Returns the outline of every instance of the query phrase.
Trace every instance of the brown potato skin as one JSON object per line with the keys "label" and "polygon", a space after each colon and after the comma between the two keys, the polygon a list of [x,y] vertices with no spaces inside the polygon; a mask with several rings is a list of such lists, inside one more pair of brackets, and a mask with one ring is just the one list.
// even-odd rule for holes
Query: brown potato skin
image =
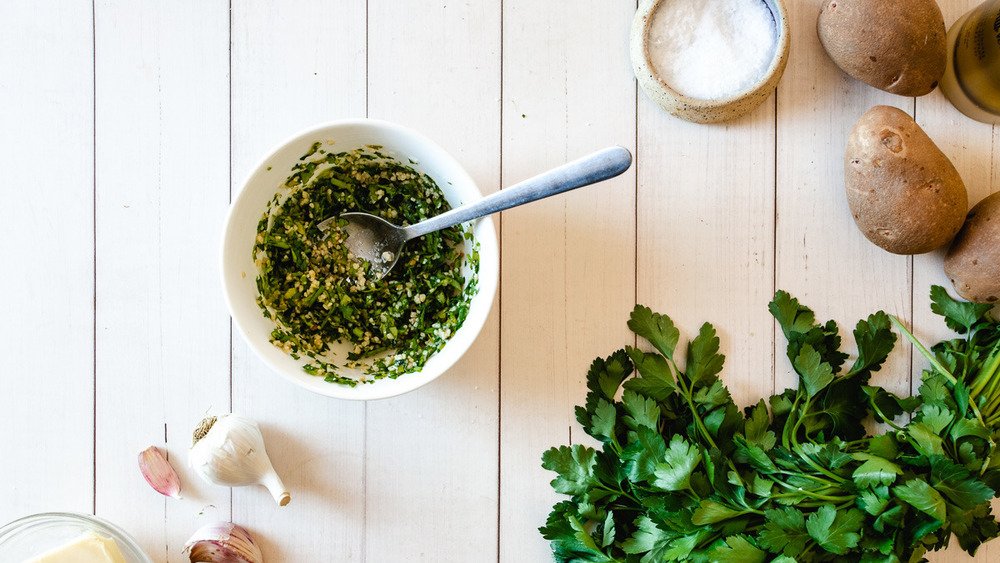
{"label": "brown potato skin", "polygon": [[935,88],[945,72],[947,55],[946,30],[942,13],[935,0],[827,0],[818,16],[817,31],[821,43],[833,62],[849,75],[876,88],[895,94],[911,97],[926,95]]}
{"label": "brown potato skin", "polygon": [[944,260],[944,271],[951,281],[957,293],[963,298],[972,302],[994,304],[1000,302],[1000,191],[982,200],[970,210],[965,223],[953,242]]}
{"label": "brown potato skin", "polygon": [[848,204],[857,226],[870,241],[891,253],[909,255],[929,252],[948,243],[962,227],[968,207],[968,195],[963,181],[950,161],[908,114],[894,107],[876,106],[864,114],[855,124],[848,139],[845,157],[845,181]]}

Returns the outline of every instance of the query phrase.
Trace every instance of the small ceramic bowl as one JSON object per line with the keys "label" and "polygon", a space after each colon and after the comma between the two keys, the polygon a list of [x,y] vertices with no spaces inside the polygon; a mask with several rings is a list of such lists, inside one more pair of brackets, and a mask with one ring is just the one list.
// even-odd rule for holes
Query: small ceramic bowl
{"label": "small ceramic bowl", "polygon": [[94,516],[72,513],[41,513],[18,519],[0,528],[0,561],[15,563],[27,560],[69,543],[87,532],[94,532],[103,537],[113,539],[127,563],[152,563],[151,559],[128,533],[114,524]]}
{"label": "small ceramic bowl", "polygon": [[[470,267],[468,259],[475,248],[479,256],[477,291],[471,299],[468,315],[459,329],[454,332],[441,349],[431,356],[421,370],[350,386],[326,381],[323,376],[307,374],[302,368],[311,361],[304,354],[297,360],[271,343],[270,338],[276,322],[265,317],[257,301],[259,293],[257,286],[258,268],[252,256],[258,224],[272,199],[288,191],[283,186],[292,169],[317,141],[329,152],[349,151],[371,145],[381,146],[380,152],[431,177],[440,188],[451,207],[481,199],[481,193],[468,173],[441,147],[415,131],[384,121],[362,119],[327,123],[308,129],[279,144],[265,156],[246,179],[232,204],[226,224],[222,249],[222,275],[224,294],[237,330],[263,362],[288,381],[314,392],[335,398],[365,400],[386,398],[414,390],[433,380],[449,369],[469,348],[482,328],[491,309],[499,278],[499,248],[492,220],[488,217],[471,222],[473,239],[464,248],[467,273]],[[331,350],[324,360],[342,366],[351,344],[330,342]],[[340,374],[358,380],[364,371],[343,368]]]}
{"label": "small ceramic bowl", "polygon": [[770,64],[757,81],[741,91],[722,97],[710,99],[700,99],[680,94],[658,74],[650,57],[650,28],[657,10],[667,2],[702,2],[702,0],[641,0],[632,27],[630,41],[631,58],[634,72],[640,86],[649,98],[676,117],[695,123],[712,123],[736,119],[752,111],[770,96],[782,76],[788,59],[789,43],[789,26],[787,10],[782,0],[760,0],[770,11],[776,24],[777,35],[775,52]]}

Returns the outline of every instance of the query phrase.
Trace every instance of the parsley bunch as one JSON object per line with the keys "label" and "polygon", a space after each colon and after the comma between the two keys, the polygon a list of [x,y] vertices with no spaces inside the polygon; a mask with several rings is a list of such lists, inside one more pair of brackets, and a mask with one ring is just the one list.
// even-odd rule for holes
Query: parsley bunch
{"label": "parsley bunch", "polygon": [[[601,443],[600,449],[578,444],[553,448],[543,454],[543,467],[556,473],[553,489],[571,498],[556,504],[541,531],[559,562],[655,562],[665,561],[777,563],[838,561],[900,563],[923,561],[925,552],[946,546],[953,534],[968,553],[1000,533],[989,504],[1000,484],[1000,324],[990,316],[991,306],[954,301],[941,286],[932,288],[933,309],[960,337],[926,349],[895,319],[880,311],[857,323],[853,334],[859,352],[848,366],[836,323],[817,324],[813,312],[782,290],[768,306],[788,341],[787,354],[800,384],[740,412],[719,377],[724,361],[714,327],[706,323],[688,346],[683,370],[674,358],[680,335],[670,318],[637,305],[627,326],[651,345],[652,353],[631,346],[594,361],[589,371],[586,403],[575,411],[585,431]],[[894,323],[930,362],[917,397],[903,399],[867,383],[895,346]],[[862,422],[872,416],[889,430],[870,436]]]}

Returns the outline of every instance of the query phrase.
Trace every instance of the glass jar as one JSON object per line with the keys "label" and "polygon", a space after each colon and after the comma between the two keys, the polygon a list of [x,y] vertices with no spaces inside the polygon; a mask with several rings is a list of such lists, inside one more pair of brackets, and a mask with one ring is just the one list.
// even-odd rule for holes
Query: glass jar
{"label": "glass jar", "polygon": [[1000,0],[989,0],[965,14],[951,28],[947,35],[948,55],[946,72],[940,84],[943,93],[955,107],[968,116],[979,121],[995,124],[1000,123]]}

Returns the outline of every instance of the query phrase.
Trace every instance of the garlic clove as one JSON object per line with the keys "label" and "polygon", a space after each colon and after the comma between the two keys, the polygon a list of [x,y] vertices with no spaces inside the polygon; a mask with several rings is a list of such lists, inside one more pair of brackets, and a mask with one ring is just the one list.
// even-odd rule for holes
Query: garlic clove
{"label": "garlic clove", "polygon": [[143,476],[152,488],[163,495],[179,499],[180,483],[178,475],[159,449],[153,445],[139,453],[138,460],[139,467]]}
{"label": "garlic clove", "polygon": [[196,531],[184,546],[183,553],[187,554],[191,563],[263,563],[263,558],[260,548],[247,530],[240,526],[229,522],[218,522],[204,525]]}
{"label": "garlic clove", "polygon": [[189,460],[196,473],[210,483],[232,487],[257,484],[265,486],[281,507],[289,503],[290,495],[274,469],[265,449],[262,435],[257,424],[253,421],[236,415],[230,414],[207,418],[200,423],[194,433],[194,443],[189,452]]}

